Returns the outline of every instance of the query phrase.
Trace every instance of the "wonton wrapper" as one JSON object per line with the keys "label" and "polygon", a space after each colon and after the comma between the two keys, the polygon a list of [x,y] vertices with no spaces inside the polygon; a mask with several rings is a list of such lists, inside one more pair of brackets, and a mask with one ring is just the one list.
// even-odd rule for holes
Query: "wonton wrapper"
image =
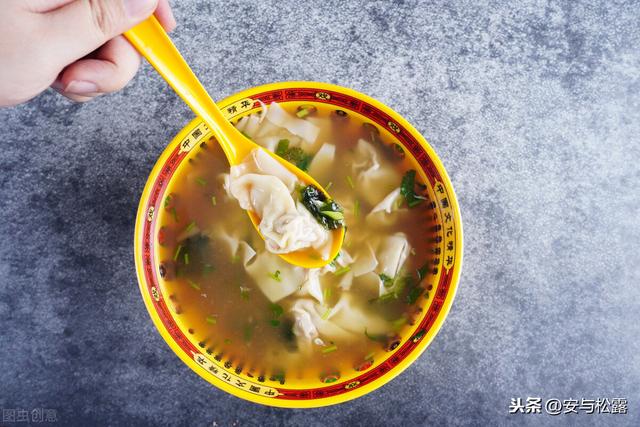
{"label": "wonton wrapper", "polygon": [[372,248],[369,243],[364,243],[355,257],[351,270],[356,277],[366,274],[375,270],[378,264],[378,261]]}
{"label": "wonton wrapper", "polygon": [[380,277],[373,271],[354,278],[352,284],[351,289],[354,293],[358,293],[364,301],[369,301],[378,298],[380,295]]}
{"label": "wonton wrapper", "polygon": [[[382,238],[376,252],[379,265],[376,273],[383,274],[390,278],[395,278],[399,275],[400,271],[410,252],[411,248],[404,233],[397,233]],[[390,291],[385,287],[381,279],[380,281],[380,296]]]}
{"label": "wonton wrapper", "polygon": [[353,178],[358,197],[366,201],[371,205],[375,205],[379,202],[401,182],[401,174],[391,165],[386,161],[380,157],[371,143],[363,139],[359,139],[353,154],[352,169],[354,176]]}
{"label": "wonton wrapper", "polygon": [[[255,257],[255,261],[249,264],[246,268],[247,273],[251,276],[256,285],[271,302],[275,303],[297,291],[299,287],[303,282],[305,277],[305,272],[303,268],[292,265],[283,260],[278,256],[265,251],[260,253]],[[276,280],[271,277],[276,271],[280,271],[279,277],[280,281]]]}
{"label": "wonton wrapper", "polygon": [[266,116],[266,120],[276,125],[284,128],[293,134],[299,136],[306,141],[312,144],[316,141],[320,129],[312,123],[306,120],[297,117],[287,112],[276,103],[272,103],[269,107]]}
{"label": "wonton wrapper", "polygon": [[245,267],[246,267],[255,256],[256,252],[249,243],[225,232],[224,230],[217,228],[215,232],[210,234],[210,238],[214,239],[215,244],[223,243],[223,246],[228,248],[229,260],[233,260],[237,255]]}
{"label": "wonton wrapper", "polygon": [[237,200],[241,208],[255,213],[261,219],[258,228],[264,237],[267,250],[273,253],[289,253],[311,247],[317,250],[323,259],[327,259],[331,249],[332,235],[324,229],[304,206],[295,203],[291,193],[297,183],[297,178],[283,166],[263,150],[257,149],[252,151],[242,163],[231,167],[228,184],[229,193]]}
{"label": "wonton wrapper", "polygon": [[309,166],[309,174],[322,185],[325,185],[330,179],[332,171],[332,165],[334,162],[336,148],[335,145],[324,143],[314,157]]}
{"label": "wonton wrapper", "polygon": [[366,328],[368,334],[382,334],[388,332],[390,328],[389,323],[360,301],[361,299],[356,297],[350,292],[344,292],[335,307],[335,313],[329,316],[329,320],[335,325],[345,330],[358,334],[363,334]]}
{"label": "wonton wrapper", "polygon": [[368,225],[378,228],[393,226],[402,221],[402,217],[407,215],[409,211],[405,208],[400,209],[399,207],[403,200],[400,190],[400,188],[396,188],[374,207],[368,215],[367,213],[365,220]]}
{"label": "wonton wrapper", "polygon": [[317,338],[321,338],[320,343],[331,340],[335,341],[339,340],[344,341],[352,339],[353,337],[352,333],[335,324],[330,320],[333,310],[330,313],[327,320],[322,319],[322,315],[327,309],[309,299],[298,299],[292,306],[290,310],[294,317],[294,327],[293,332],[298,338],[298,343],[300,348],[308,347],[309,343]]}
{"label": "wonton wrapper", "polygon": [[256,149],[251,152],[240,164],[231,167],[230,172],[230,176],[231,180],[235,179],[248,174],[254,174],[268,176],[272,176],[280,180],[285,185],[289,192],[293,191],[297,182],[297,176],[291,172],[270,155],[262,150]]}

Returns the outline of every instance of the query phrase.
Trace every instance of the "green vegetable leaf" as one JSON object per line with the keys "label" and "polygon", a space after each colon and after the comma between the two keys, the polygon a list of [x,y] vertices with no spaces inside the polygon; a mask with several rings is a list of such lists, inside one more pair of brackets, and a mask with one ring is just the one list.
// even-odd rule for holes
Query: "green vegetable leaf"
{"label": "green vegetable leaf", "polygon": [[418,277],[418,281],[420,281],[424,278],[426,277],[429,267],[429,263],[427,262],[421,267],[416,270],[417,275]]}
{"label": "green vegetable leaf", "polygon": [[416,171],[412,169],[405,173],[402,179],[400,190],[401,194],[405,199],[409,208],[415,207],[423,202],[427,198],[420,195],[415,192],[415,188],[416,184],[415,181]]}
{"label": "green vegetable leaf", "polygon": [[416,286],[412,286],[409,290],[409,291],[406,298],[407,303],[411,305],[415,303],[422,294],[423,294],[424,290],[422,287]]}
{"label": "green vegetable leaf", "polygon": [[275,152],[278,156],[283,157],[285,156],[287,152],[289,147],[289,143],[290,143],[288,139],[280,139],[278,143]]}
{"label": "green vegetable leaf", "polygon": [[326,195],[313,185],[309,185],[301,189],[301,202],[320,224],[329,229],[335,229],[344,226],[344,212],[341,206],[332,200],[327,199]]}
{"label": "green vegetable leaf", "polygon": [[269,307],[273,315],[276,319],[280,317],[284,313],[284,309],[280,305],[275,303],[271,303]]}
{"label": "green vegetable leaf", "polygon": [[276,148],[275,153],[279,156],[291,163],[295,165],[300,169],[305,171],[308,170],[309,165],[312,159],[311,155],[306,153],[299,147],[290,147],[290,141],[287,139],[283,139],[278,142]]}
{"label": "green vegetable leaf", "polygon": [[394,280],[393,278],[383,273],[381,273],[380,275],[379,273],[379,278],[382,280],[383,284],[384,287],[387,288],[393,286]]}

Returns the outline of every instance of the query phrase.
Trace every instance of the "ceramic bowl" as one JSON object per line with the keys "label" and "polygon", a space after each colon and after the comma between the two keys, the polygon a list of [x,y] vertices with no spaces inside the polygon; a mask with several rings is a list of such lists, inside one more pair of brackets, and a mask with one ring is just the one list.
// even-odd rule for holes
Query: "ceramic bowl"
{"label": "ceramic bowl", "polygon": [[215,386],[233,395],[257,403],[274,406],[299,408],[324,406],[351,400],[377,389],[398,375],[419,357],[436,335],[447,315],[454,299],[462,262],[462,226],[458,204],[449,178],[442,163],[431,146],[407,121],[390,108],[367,96],[346,88],[329,84],[309,82],[285,82],[250,88],[217,103],[228,119],[234,123],[242,117],[260,109],[259,101],[268,104],[272,102],[283,104],[326,104],[360,116],[378,128],[385,142],[399,144],[428,187],[428,223],[417,225],[416,230],[433,244],[430,271],[425,283],[427,291],[416,303],[418,316],[398,339],[387,346],[386,351],[346,372],[340,372],[294,384],[282,383],[279,379],[254,375],[198,342],[191,334],[180,327],[179,315],[165,294],[157,258],[158,212],[164,199],[167,186],[177,168],[188,156],[191,149],[211,137],[210,129],[197,117],[182,129],[168,145],[154,166],[142,194],[137,215],[134,244],[137,273],[141,293],[152,320],[169,347],[196,373]]}

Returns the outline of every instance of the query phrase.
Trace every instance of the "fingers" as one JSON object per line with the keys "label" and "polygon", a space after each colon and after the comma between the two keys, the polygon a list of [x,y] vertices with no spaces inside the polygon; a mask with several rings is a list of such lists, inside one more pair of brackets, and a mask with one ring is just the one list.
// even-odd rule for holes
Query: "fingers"
{"label": "fingers", "polygon": [[[158,4],[158,0],[75,0],[46,14],[48,37],[56,42],[50,43],[54,47],[51,52],[47,52],[48,60],[64,66],[90,53],[108,41],[132,27],[152,14]],[[164,10],[165,17],[168,16],[166,10],[170,10],[167,5]]]}
{"label": "fingers", "polygon": [[42,13],[49,12],[70,3],[76,0],[24,0],[24,5],[32,12],[38,13]]}
{"label": "fingers", "polygon": [[65,96],[77,102],[83,102],[105,93],[115,92],[123,88],[133,77],[136,73],[140,64],[140,56],[123,36],[118,36],[108,42],[88,58],[77,61],[65,68],[55,81],[52,87]]}
{"label": "fingers", "polygon": [[158,5],[154,13],[154,14],[160,23],[168,33],[169,32],[176,28],[176,21],[171,8],[169,4],[168,0],[159,0]]}

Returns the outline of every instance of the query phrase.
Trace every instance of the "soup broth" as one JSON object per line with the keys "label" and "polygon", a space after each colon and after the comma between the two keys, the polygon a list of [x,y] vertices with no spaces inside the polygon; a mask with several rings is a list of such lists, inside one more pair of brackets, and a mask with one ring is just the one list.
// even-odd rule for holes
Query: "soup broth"
{"label": "soup broth", "polygon": [[342,251],[326,268],[307,270],[288,264],[276,255],[269,252],[246,214],[224,188],[230,166],[214,139],[193,148],[171,179],[159,217],[158,250],[163,293],[168,296],[178,325],[209,355],[229,362],[235,369],[265,381],[292,384],[301,379],[314,378],[329,382],[343,372],[366,369],[384,352],[395,348],[404,329],[411,327],[431,293],[430,273],[433,250],[427,235],[432,223],[429,196],[401,147],[393,144],[374,126],[357,115],[323,105],[284,104],[269,107],[283,109],[291,121],[307,121],[318,129],[315,138],[293,133],[294,126],[284,126],[259,112],[243,118],[235,125],[259,144],[307,170],[343,208],[347,231]]}

